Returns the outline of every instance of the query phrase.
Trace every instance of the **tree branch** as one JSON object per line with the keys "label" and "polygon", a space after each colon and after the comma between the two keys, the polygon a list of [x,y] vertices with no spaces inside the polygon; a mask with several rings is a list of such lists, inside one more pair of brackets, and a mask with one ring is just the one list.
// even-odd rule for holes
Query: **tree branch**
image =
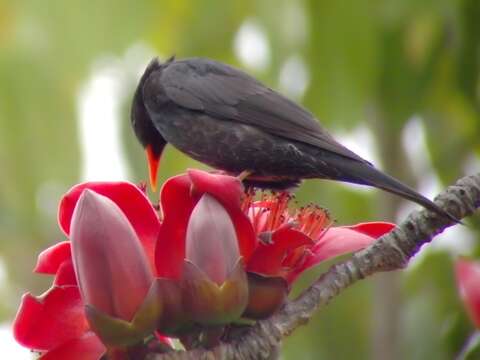
{"label": "tree branch", "polygon": [[[241,338],[230,343],[225,343],[210,350],[197,349],[186,352],[182,351],[163,354],[150,354],[146,359],[153,360],[222,359],[268,359],[277,352],[282,339],[290,334],[299,326],[306,323],[318,309],[323,308],[332,299],[345,289],[357,281],[378,272],[392,271],[405,268],[410,258],[418,252],[422,245],[431,241],[433,237],[455,223],[449,220],[424,209],[410,214],[405,221],[389,233],[383,236],[367,248],[356,253],[350,258],[343,262],[334,265],[297,298],[289,302],[279,311],[268,319],[258,322]],[[455,185],[449,187],[435,199],[435,203],[458,219],[462,219],[474,213],[480,205],[480,173],[460,179]]]}

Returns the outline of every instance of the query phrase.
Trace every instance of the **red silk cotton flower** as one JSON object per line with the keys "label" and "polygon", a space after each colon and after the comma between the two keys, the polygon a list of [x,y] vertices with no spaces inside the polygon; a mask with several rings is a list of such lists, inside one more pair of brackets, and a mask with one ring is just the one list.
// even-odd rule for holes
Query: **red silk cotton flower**
{"label": "red silk cotton flower", "polygon": [[460,296],[471,319],[476,328],[480,330],[480,262],[463,259],[456,261],[455,268],[457,285]]}
{"label": "red silk cotton flower", "polygon": [[[220,174],[214,174],[196,170],[191,170],[186,174],[169,179],[163,186],[160,201],[164,217],[155,253],[156,265],[160,276],[180,279],[182,270],[181,262],[186,256],[186,248],[187,229],[192,212],[205,193],[218,201],[229,215],[237,238],[239,251],[247,272],[249,285],[249,301],[243,316],[254,318],[261,318],[269,316],[282,305],[288,293],[291,283],[304,271],[322,261],[366,247],[380,236],[392,230],[393,224],[382,222],[363,223],[354,226],[332,227],[326,211],[314,206],[309,206],[296,211],[288,209],[290,197],[286,192],[263,197],[255,202],[253,192],[245,193],[241,183],[237,178]],[[209,237],[205,236],[205,246],[208,247]],[[174,208],[171,204],[182,204],[179,208]],[[209,256],[207,251],[202,256]]]}
{"label": "red silk cotton flower", "polygon": [[313,204],[297,209],[289,209],[289,203],[293,196],[287,193],[281,193],[269,195],[262,194],[261,200],[256,201],[252,200],[254,193],[249,193],[242,206],[250,218],[257,236],[261,239],[247,267],[249,271],[264,275],[282,277],[290,284],[305,270],[323,261],[340,255],[359,250],[367,246],[380,236],[392,230],[394,225],[390,223],[382,222],[363,223],[352,226],[333,227],[327,211]]}
{"label": "red silk cotton flower", "polygon": [[[88,305],[95,306],[109,316],[119,316],[120,327],[125,328],[123,321],[130,321],[143,300],[152,280],[153,266],[153,247],[159,230],[160,224],[156,213],[150,202],[139,188],[129,183],[119,182],[117,183],[88,183],[75,186],[62,199],[59,210],[59,223],[66,235],[72,238],[74,251],[76,256],[72,256],[71,242],[65,241],[48,248],[39,255],[35,272],[55,275],[53,286],[44,294],[39,297],[35,297],[29,294],[24,295],[14,323],[14,335],[19,343],[41,353],[41,359],[71,359],[94,360],[99,359],[107,352],[106,341],[99,338],[87,317]],[[125,278],[118,278],[122,273],[122,265],[124,269],[133,267],[139,269],[140,279],[132,279],[126,287]],[[113,289],[117,304],[109,303],[108,296]],[[79,281],[88,283],[79,287]],[[85,263],[78,271],[79,263]],[[72,225],[72,216],[77,224]],[[112,269],[113,273],[108,271],[107,266]],[[94,281],[86,281],[90,276]],[[77,207],[80,198],[81,206]],[[131,246],[137,250],[132,252]],[[131,333],[125,335],[130,338]]]}
{"label": "red silk cotton flower", "polygon": [[310,205],[297,209],[293,209],[288,206],[292,197],[289,193],[274,193],[270,195],[263,194],[259,200],[254,200],[255,192],[249,192],[244,199],[242,206],[245,213],[249,216],[255,232],[260,240],[255,249],[247,265],[249,277],[250,300],[244,316],[252,318],[264,318],[269,316],[283,304],[292,284],[302,272],[324,261],[341,255],[359,250],[369,245],[382,235],[394,229],[394,224],[383,222],[362,223],[352,226],[333,227],[328,214],[325,210],[315,205]]}
{"label": "red silk cotton flower", "polygon": [[59,212],[59,224],[70,240],[54,245],[40,254],[35,272],[55,275],[53,286],[42,296],[24,295],[14,323],[14,333],[18,342],[41,353],[41,359],[100,359],[107,351],[137,345],[150,335],[158,332],[182,339],[202,334],[211,343],[208,333],[213,327],[218,337],[219,329],[243,317],[255,319],[269,316],[284,303],[292,282],[305,270],[327,259],[363,248],[395,226],[387,223],[366,223],[348,227],[333,227],[325,211],[313,206],[291,211],[289,204],[290,196],[286,193],[263,195],[256,201],[252,192],[245,193],[241,182],[234,177],[191,169],[188,173],[171,178],[163,185],[160,196],[160,216],[142,191],[131,183],[86,183],[74,187],[61,200]]}

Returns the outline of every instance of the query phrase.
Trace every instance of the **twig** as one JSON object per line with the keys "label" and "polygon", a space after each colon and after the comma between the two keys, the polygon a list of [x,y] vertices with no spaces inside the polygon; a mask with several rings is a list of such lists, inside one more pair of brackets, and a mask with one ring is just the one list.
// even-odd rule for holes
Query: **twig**
{"label": "twig", "polygon": [[463,346],[460,352],[455,358],[455,360],[466,360],[468,356],[469,356],[471,351],[478,347],[478,344],[480,344],[480,331],[478,330],[477,330],[468,338],[466,342]]}
{"label": "twig", "polygon": [[[356,253],[350,258],[343,262],[334,265],[297,298],[289,302],[279,311],[268,319],[256,323],[242,338],[229,343],[225,343],[210,350],[197,349],[186,352],[174,352],[162,355],[156,354],[149,354],[147,360],[234,359],[244,360],[251,359],[270,359],[278,350],[282,339],[292,333],[297,327],[306,323],[318,309],[325,307],[329,302],[342,291],[357,281],[378,272],[392,271],[405,268],[410,258],[418,252],[422,245],[431,241],[433,237],[456,223],[424,209],[410,214],[405,221],[392,231],[384,236],[367,248]],[[474,213],[480,205],[480,173],[460,179],[455,185],[449,187],[435,199],[435,203],[458,219],[462,219]]]}

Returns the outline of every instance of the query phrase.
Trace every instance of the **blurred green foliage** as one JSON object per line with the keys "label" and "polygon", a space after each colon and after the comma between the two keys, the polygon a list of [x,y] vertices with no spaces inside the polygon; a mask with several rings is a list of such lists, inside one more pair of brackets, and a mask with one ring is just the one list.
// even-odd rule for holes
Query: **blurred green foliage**
{"label": "blurred green foliage", "polygon": [[[136,43],[146,44],[162,55],[203,56],[242,66],[234,51],[234,39],[241,25],[250,18],[260,25],[268,39],[269,65],[263,70],[246,69],[273,87],[278,87],[278,76],[285,61],[292,55],[301,56],[311,78],[303,102],[330,130],[348,132],[362,125],[373,131],[382,168],[412,185],[422,180],[423,173],[416,173],[409,164],[402,148],[402,131],[412,116],[419,116],[425,129],[431,166],[445,185],[464,175],[466,166],[479,156],[480,146],[480,2],[476,0],[372,0],[330,1],[326,0],[162,1],[103,0],[91,3],[78,1],[2,0],[0,4],[0,254],[8,272],[8,279],[0,287],[0,319],[11,319],[21,295],[27,288],[37,293],[46,288],[47,280],[31,274],[38,252],[46,246],[64,238],[56,226],[54,208],[61,194],[80,179],[77,101],[78,92],[91,75],[92,66],[100,57],[111,56],[120,58]],[[389,349],[401,359],[450,359],[457,353],[473,330],[458,300],[452,273],[452,257],[446,252],[432,251],[400,277],[401,297],[389,307],[398,314],[396,323],[377,324],[371,321],[376,310],[373,297],[376,280],[367,280],[348,290],[285,342],[284,359],[381,359],[381,354],[375,353],[374,327],[394,328],[397,349]],[[299,202],[314,201],[328,208],[341,223],[379,219],[392,220],[400,201],[378,192],[360,192],[328,182],[311,181],[304,184],[298,193]],[[130,131],[128,117],[129,102],[122,104],[122,133],[133,181],[147,179],[143,154]],[[197,164],[170,147],[162,163],[160,181]],[[306,275],[295,291],[305,287],[323,267]],[[479,217],[465,229],[479,239]],[[128,73],[129,87],[123,91],[132,94],[137,77]]]}

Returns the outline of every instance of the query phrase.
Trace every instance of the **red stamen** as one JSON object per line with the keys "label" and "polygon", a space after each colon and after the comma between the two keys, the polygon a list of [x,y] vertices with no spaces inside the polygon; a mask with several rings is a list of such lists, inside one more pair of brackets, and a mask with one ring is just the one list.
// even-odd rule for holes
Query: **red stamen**
{"label": "red stamen", "polygon": [[284,219],[282,222],[282,218],[285,219],[284,213],[289,211],[288,210],[288,204],[291,198],[291,197],[287,192],[283,192],[279,197],[279,210],[276,215],[276,217],[274,220],[274,228],[277,228],[283,225]]}
{"label": "red stamen", "polygon": [[[258,201],[255,201],[256,194],[254,189],[248,189],[245,194],[242,204],[242,209],[246,215],[250,216],[255,233],[259,234],[266,231],[272,232],[276,230],[287,223],[296,224],[297,229],[314,240],[317,241],[331,224],[331,222],[327,211],[313,204],[299,208],[293,215],[288,208],[290,202],[294,197],[286,192],[277,193],[273,192],[269,194],[262,192]],[[300,256],[298,254],[291,256]]]}
{"label": "red stamen", "polygon": [[317,240],[322,233],[329,224],[330,222],[327,212],[317,206],[311,204],[306,207],[303,207],[298,210],[295,215],[295,219],[299,224],[299,230],[313,239]]}

